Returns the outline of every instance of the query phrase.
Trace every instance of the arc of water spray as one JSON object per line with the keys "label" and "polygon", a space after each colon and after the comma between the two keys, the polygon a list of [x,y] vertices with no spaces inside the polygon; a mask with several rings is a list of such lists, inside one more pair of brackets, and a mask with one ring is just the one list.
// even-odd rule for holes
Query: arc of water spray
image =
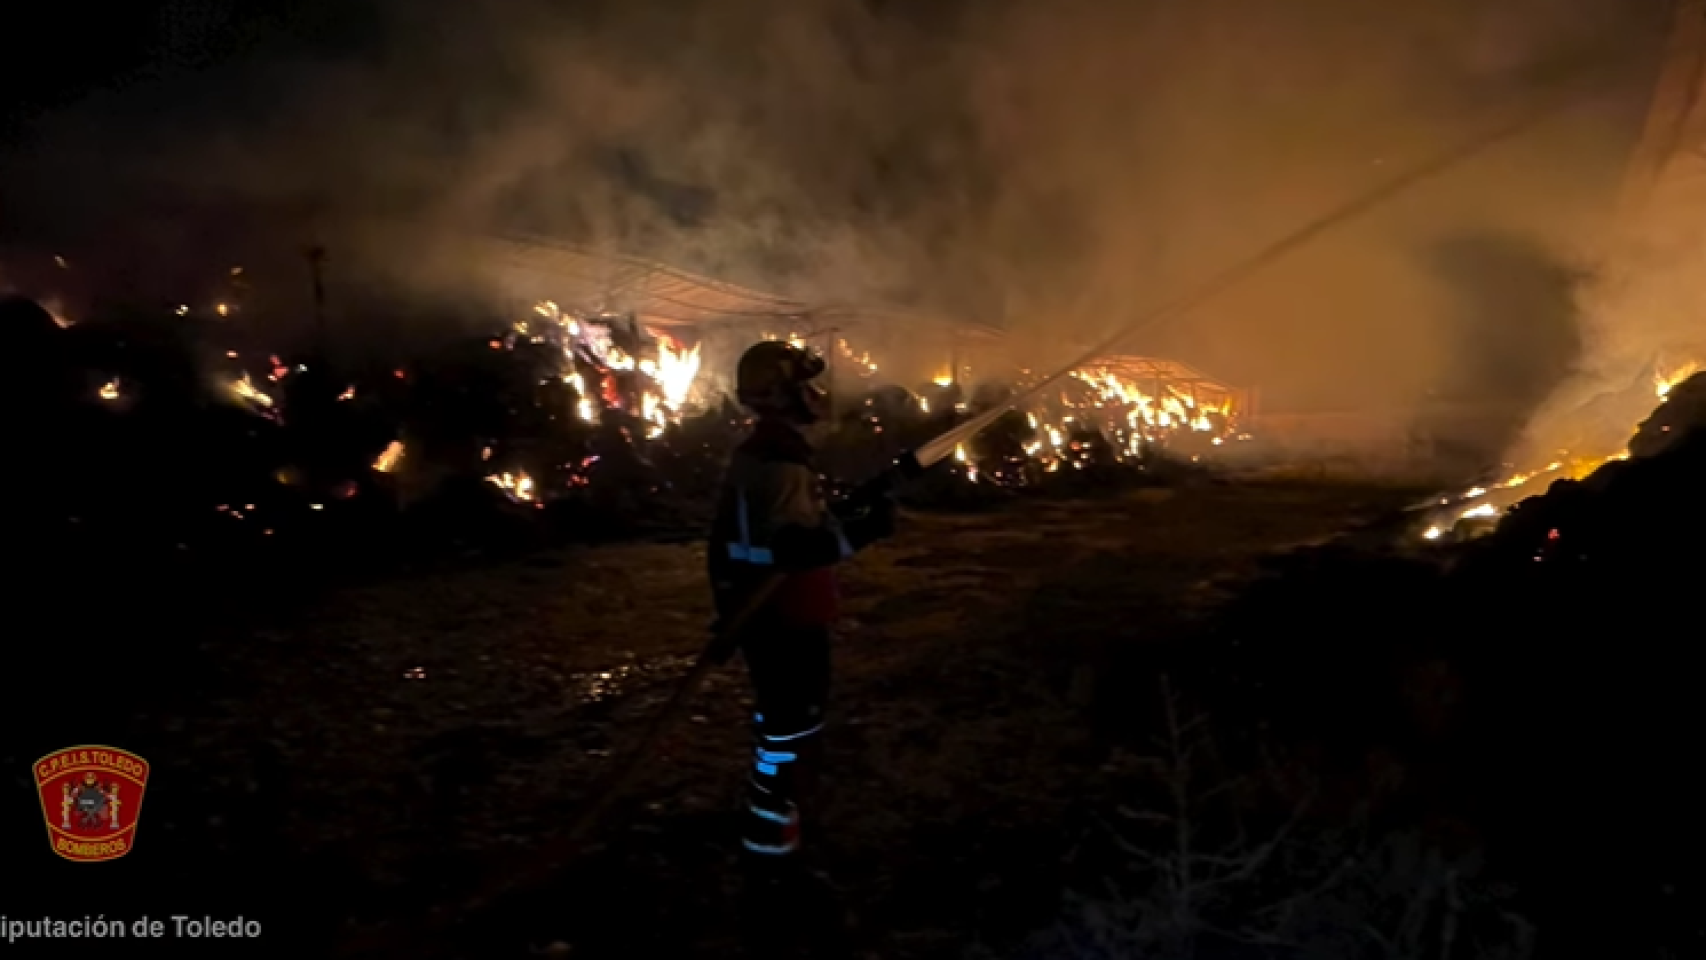
{"label": "arc of water spray", "polygon": [[1178,320],[1212,298],[1236,286],[1250,276],[1331,231],[1421,183],[1434,178],[1504,142],[1509,141],[1600,89],[1597,85],[1587,90],[1576,90],[1528,112],[1507,123],[1465,141],[1392,178],[1265,247],[1253,255],[1131,321],[1041,381],[920,446],[915,455],[920,465],[927,467],[949,455],[961,443],[988,427],[1006,412],[1033,399],[1076,370],[1108,354],[1131,337]]}

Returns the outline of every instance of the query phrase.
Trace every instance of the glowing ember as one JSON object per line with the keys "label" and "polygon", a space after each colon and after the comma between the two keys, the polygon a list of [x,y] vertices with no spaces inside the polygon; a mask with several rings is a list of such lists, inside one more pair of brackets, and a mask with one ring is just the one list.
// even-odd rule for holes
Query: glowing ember
{"label": "glowing ember", "polygon": [[99,391],[99,395],[101,399],[109,401],[116,400],[120,398],[119,380],[116,378],[101,387]]}
{"label": "glowing ember", "polygon": [[1698,363],[1690,362],[1667,374],[1655,374],[1655,389],[1656,397],[1661,401],[1667,400],[1671,390],[1678,384],[1698,372]]}
{"label": "glowing ember", "polygon": [[394,471],[398,463],[405,453],[404,445],[399,441],[391,441],[372,466],[374,470],[381,473],[389,473]]}
{"label": "glowing ember", "polygon": [[63,305],[58,298],[50,297],[41,301],[40,305],[47,311],[60,329],[67,329],[73,326],[75,322],[67,314]]}
{"label": "glowing ember", "polygon": [[[856,353],[845,339],[838,339],[836,345],[838,354],[860,368],[860,377],[868,377],[877,372],[879,368],[872,360],[868,351]],[[791,334],[789,341],[797,346],[804,344]]]}
{"label": "glowing ember", "polygon": [[526,502],[532,502],[535,498],[535,488],[534,481],[524,473],[515,474],[507,473],[486,477],[486,479],[503,490],[514,500]]}
{"label": "glowing ember", "polygon": [[970,459],[963,444],[956,446],[954,453],[954,459],[965,467],[967,479],[973,482],[977,482],[979,478],[976,462]]}
{"label": "glowing ember", "polygon": [[235,397],[240,400],[256,403],[269,408],[274,404],[272,398],[266,394],[261,392],[253,385],[248,374],[244,373],[241,377],[230,385],[230,389]]}
{"label": "glowing ember", "polygon": [[772,341],[785,339],[789,344],[798,348],[803,348],[807,346],[806,341],[798,334],[794,332],[790,332],[786,337],[770,332],[766,332],[762,334],[762,339]]}

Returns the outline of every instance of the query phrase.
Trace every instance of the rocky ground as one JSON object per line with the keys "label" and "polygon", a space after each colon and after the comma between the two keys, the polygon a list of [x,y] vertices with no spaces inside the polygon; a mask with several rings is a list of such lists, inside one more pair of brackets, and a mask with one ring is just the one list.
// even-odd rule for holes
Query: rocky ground
{"label": "rocky ground", "polygon": [[[8,701],[18,715],[6,750],[8,874],[18,863],[33,892],[0,912],[124,916],[182,913],[263,918],[266,942],[222,946],[226,957],[273,949],[297,956],[370,941],[369,956],[424,955],[422,946],[385,946],[399,930],[424,930],[427,910],[465,901],[554,834],[665,696],[705,639],[709,613],[698,544],[641,543],[573,548],[308,591],[302,571],[226,572],[234,592],[209,599],[205,584],[171,583],[56,599],[37,635],[22,640]],[[1267,555],[1391,513],[1417,491],[1339,483],[1199,484],[1064,500],[1033,499],[978,512],[907,515],[902,532],[848,568],[824,808],[812,827],[814,851],[852,917],[839,938],[859,957],[961,957],[981,948],[1010,957],[1062,921],[1065,889],[1096,883],[1101,822],[1131,808],[1137,749],[1155,732],[1155,678],[1136,668],[1130,651],[1187,644]],[[747,746],[744,678],[736,666],[712,680],[690,717],[585,853],[542,887],[504,898],[479,917],[431,938],[449,956],[743,956],[733,829]],[[109,743],[138,752],[154,765],[135,853],[106,865],[62,864],[46,848],[27,772],[33,758],[73,743]]]}

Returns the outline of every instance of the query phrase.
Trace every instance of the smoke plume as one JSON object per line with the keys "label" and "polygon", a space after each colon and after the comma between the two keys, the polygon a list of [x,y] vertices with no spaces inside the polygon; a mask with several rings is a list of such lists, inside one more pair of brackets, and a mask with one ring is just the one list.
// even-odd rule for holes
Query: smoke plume
{"label": "smoke plume", "polygon": [[[202,56],[189,68],[95,98],[33,129],[27,189],[41,202],[109,231],[130,220],[231,223],[245,209],[244,240],[293,250],[301,236],[385,238],[388,273],[434,290],[491,282],[453,253],[457,239],[497,232],[538,234],[652,258],[809,301],[876,302],[1007,325],[1019,345],[1086,342],[1452,140],[1471,135],[1488,114],[1543,95],[1618,48],[1628,61],[1623,83],[1511,145],[1322,242],[1181,323],[1130,345],[1191,360],[1234,382],[1262,385],[1270,402],[1385,409],[1443,390],[1508,399],[1504,367],[1462,363],[1478,349],[1474,325],[1554,324],[1508,313],[1560,309],[1513,260],[1578,260],[1614,190],[1652,67],[1627,54],[1663,27],[1661,0],[1416,0],[1403,6],[1342,0],[1059,0],[770,0],[451,3],[446,0],[392,0],[298,24],[290,42],[252,39],[241,57]],[[239,35],[199,3],[177,33],[184,50]],[[1525,379],[1522,399],[1545,390]]]}

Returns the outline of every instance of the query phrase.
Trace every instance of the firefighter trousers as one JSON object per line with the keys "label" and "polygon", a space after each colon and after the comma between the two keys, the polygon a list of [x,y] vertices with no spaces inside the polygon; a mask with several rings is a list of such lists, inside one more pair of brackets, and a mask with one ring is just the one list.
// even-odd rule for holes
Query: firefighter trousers
{"label": "firefighter trousers", "polygon": [[742,844],[748,853],[762,857],[788,856],[798,850],[802,806],[809,807],[821,749],[821,735],[830,683],[830,639],[828,626],[759,628],[742,645],[756,700],[754,749],[748,781]]}

